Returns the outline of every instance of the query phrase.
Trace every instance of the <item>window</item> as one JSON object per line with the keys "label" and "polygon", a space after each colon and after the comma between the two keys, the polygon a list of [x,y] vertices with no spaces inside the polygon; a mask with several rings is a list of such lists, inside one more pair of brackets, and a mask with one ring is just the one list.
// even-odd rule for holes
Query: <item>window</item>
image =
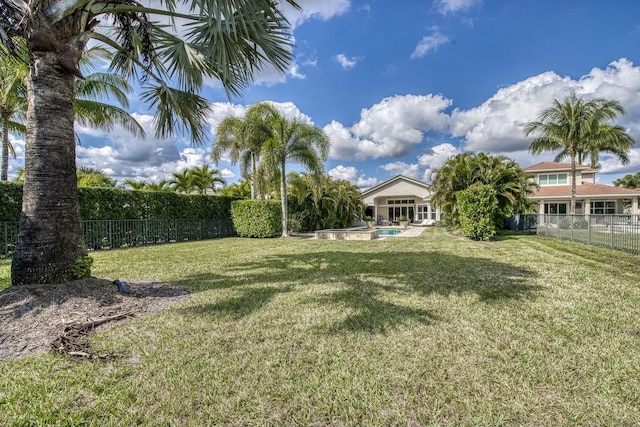
{"label": "window", "polygon": [[567,214],[567,204],[565,203],[548,203],[550,204],[545,204],[545,214],[559,214],[563,215]]}
{"label": "window", "polygon": [[417,205],[417,220],[420,221],[427,219],[428,219],[428,205]]}
{"label": "window", "polygon": [[604,214],[608,215],[616,213],[616,201],[595,201],[591,203],[591,214],[598,215],[604,215]]}
{"label": "window", "polygon": [[544,185],[566,185],[568,182],[567,173],[563,174],[543,174],[538,176],[539,185],[543,186]]}
{"label": "window", "polygon": [[416,200],[412,199],[387,199],[387,204],[390,205],[414,204]]}

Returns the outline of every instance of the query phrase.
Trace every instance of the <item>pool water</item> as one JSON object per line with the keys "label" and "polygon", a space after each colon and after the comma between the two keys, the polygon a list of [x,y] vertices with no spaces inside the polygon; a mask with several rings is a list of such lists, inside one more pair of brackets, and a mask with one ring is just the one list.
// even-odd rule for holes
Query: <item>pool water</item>
{"label": "pool water", "polygon": [[[386,228],[376,228],[378,231],[378,235],[381,236],[393,236],[398,234],[405,230],[402,229]],[[361,231],[372,230],[368,228],[363,228],[361,229],[357,229],[353,231]]]}
{"label": "pool water", "polygon": [[398,234],[402,232],[404,230],[400,229],[383,229],[379,228],[378,230],[379,236],[393,236]]}

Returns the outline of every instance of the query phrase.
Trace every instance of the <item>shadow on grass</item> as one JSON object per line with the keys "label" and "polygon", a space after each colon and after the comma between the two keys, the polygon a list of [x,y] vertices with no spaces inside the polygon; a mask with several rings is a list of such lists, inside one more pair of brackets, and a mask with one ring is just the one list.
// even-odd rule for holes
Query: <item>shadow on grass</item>
{"label": "shadow on grass", "polygon": [[304,296],[303,303],[323,304],[350,314],[325,328],[331,332],[361,332],[380,333],[398,324],[412,321],[426,323],[437,320],[432,310],[423,306],[425,297],[434,294],[443,296],[469,294],[475,294],[482,303],[492,304],[535,297],[540,288],[528,284],[535,273],[526,269],[484,258],[465,257],[439,252],[401,252],[395,251],[373,252],[325,251],[299,254],[275,254],[254,262],[238,263],[224,275],[220,271],[186,277],[182,283],[198,290],[233,289],[237,295],[211,304],[184,308],[188,312],[196,314],[229,317],[237,319],[247,316],[264,307],[277,295],[305,289],[301,287],[326,286]]}

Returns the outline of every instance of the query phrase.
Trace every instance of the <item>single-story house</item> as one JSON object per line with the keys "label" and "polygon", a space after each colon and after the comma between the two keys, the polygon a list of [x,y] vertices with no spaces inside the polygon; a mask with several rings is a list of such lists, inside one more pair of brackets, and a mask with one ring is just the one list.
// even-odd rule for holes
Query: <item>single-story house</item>
{"label": "single-story house", "polygon": [[431,204],[431,190],[428,184],[402,175],[398,175],[386,181],[367,190],[362,193],[363,201],[367,205],[366,215],[375,218],[378,224],[385,224],[395,222],[397,218],[405,216],[414,223],[429,219],[440,221],[440,208]]}
{"label": "single-story house", "polygon": [[[576,215],[626,214],[639,215],[638,199],[640,195],[640,190],[624,188],[595,183],[598,170],[584,165],[576,165]],[[554,162],[540,162],[524,169],[540,187],[530,198],[538,203],[538,213],[543,214],[568,214],[570,211],[572,180],[570,164]]]}

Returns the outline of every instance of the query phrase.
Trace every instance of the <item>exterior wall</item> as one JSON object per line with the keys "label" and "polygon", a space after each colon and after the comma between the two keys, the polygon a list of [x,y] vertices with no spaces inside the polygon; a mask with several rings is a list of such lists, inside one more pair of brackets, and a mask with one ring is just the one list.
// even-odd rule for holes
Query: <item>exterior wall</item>
{"label": "exterior wall", "polygon": [[[412,221],[418,220],[418,206],[423,205],[427,206],[427,214],[430,219],[433,213],[437,220],[441,219],[439,209],[433,209],[430,202],[431,194],[428,188],[405,179],[396,177],[386,184],[383,183],[380,187],[370,192],[366,192],[363,196],[363,202],[369,207],[373,207],[373,216],[383,224],[387,224],[390,219],[389,214],[389,208],[399,208],[401,212],[406,212]],[[413,203],[399,204],[388,205],[388,199],[399,200],[413,200]],[[394,216],[400,216],[394,212]]]}

